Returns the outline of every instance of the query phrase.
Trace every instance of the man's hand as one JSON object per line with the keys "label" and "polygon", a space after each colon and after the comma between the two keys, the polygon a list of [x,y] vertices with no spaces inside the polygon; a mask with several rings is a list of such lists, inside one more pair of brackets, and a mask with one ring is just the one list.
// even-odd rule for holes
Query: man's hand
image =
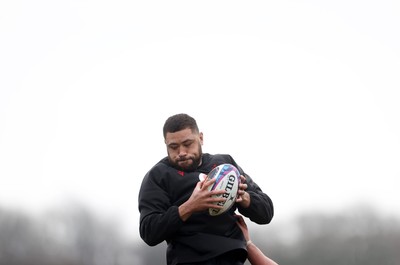
{"label": "man's hand", "polygon": [[241,177],[241,182],[239,185],[238,193],[238,197],[236,200],[237,203],[244,208],[248,208],[250,206],[251,200],[249,193],[248,194],[245,190],[247,189],[246,179],[242,174]]}
{"label": "man's hand", "polygon": [[223,207],[215,204],[218,202],[225,201],[226,199],[222,197],[212,197],[213,195],[222,194],[226,192],[223,190],[217,190],[209,191],[208,188],[211,185],[217,180],[215,178],[211,179],[205,178],[205,180],[198,182],[189,199],[181,205],[179,207],[179,214],[182,220],[186,221],[193,213],[202,211],[207,210],[210,208],[220,209]]}

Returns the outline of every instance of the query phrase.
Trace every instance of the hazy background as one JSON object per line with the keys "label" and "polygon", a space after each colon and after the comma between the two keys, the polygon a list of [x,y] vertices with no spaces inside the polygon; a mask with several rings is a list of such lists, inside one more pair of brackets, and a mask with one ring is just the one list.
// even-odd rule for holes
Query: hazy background
{"label": "hazy background", "polygon": [[290,239],[296,232],[292,225],[303,214],[334,216],[364,212],[367,208],[380,218],[399,218],[400,194],[396,185],[400,174],[400,34],[399,1],[253,1],[244,3],[240,1],[17,1],[0,2],[0,208],[42,218],[55,209],[61,213],[82,207],[102,221],[110,220],[127,239],[139,240],[137,197],[142,178],[149,169],[166,154],[162,136],[162,125],[167,117],[178,112],[185,112],[195,117],[204,136],[203,151],[211,153],[229,153],[274,201],[276,211],[274,221],[268,226],[249,226],[264,232],[285,227],[279,234]]}

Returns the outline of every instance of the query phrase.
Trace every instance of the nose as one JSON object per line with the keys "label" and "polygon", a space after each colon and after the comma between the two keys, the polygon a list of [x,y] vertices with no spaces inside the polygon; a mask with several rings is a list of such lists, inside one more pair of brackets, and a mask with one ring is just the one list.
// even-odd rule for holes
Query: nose
{"label": "nose", "polygon": [[186,149],[184,147],[180,147],[179,149],[179,153],[178,156],[181,157],[185,157],[187,154]]}

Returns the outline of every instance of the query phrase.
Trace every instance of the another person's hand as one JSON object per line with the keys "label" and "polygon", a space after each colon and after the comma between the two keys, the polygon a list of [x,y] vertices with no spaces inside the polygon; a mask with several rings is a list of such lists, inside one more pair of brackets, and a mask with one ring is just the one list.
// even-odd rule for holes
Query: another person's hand
{"label": "another person's hand", "polygon": [[246,245],[248,253],[248,259],[252,265],[279,265],[275,261],[271,259],[262,252],[250,239],[248,228],[243,216],[239,215],[234,215],[237,219],[237,224],[242,231],[245,239],[246,241]]}
{"label": "another person's hand", "polygon": [[242,231],[246,241],[249,241],[250,239],[248,228],[243,217],[244,216],[239,215],[235,215],[235,216],[237,219],[237,223],[239,227]]}

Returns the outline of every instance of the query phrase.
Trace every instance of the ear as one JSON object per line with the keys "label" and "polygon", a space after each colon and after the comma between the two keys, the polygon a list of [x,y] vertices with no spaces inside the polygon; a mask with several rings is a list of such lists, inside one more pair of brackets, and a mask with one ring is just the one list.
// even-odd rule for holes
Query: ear
{"label": "ear", "polygon": [[203,134],[201,131],[199,134],[200,144],[203,145]]}

